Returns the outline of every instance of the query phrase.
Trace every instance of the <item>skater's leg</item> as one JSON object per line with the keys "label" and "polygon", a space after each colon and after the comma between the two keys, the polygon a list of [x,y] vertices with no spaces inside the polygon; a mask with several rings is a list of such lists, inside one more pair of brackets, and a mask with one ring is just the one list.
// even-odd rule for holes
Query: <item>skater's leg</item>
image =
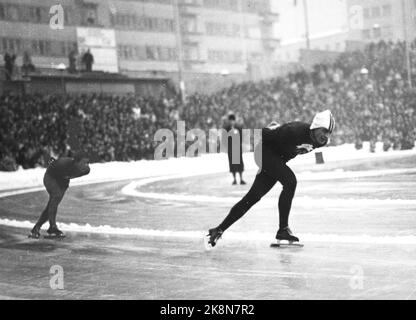
{"label": "skater's leg", "polygon": [[49,190],[50,190],[49,185],[49,183],[50,177],[46,177],[49,175],[47,174],[44,175],[43,183],[49,196],[48,202],[45,208],[41,214],[37,222],[32,230],[32,233],[38,233],[45,222],[48,221],[49,217],[49,207],[51,200],[51,196]]}
{"label": "skater's leg", "polygon": [[65,192],[65,190],[63,190],[63,191],[54,195],[51,199],[50,205],[48,209],[49,215],[48,214],[49,220],[50,228],[55,228],[57,227],[56,222],[57,211],[58,207],[64,196]]}
{"label": "skater's leg", "polygon": [[227,217],[225,219],[218,227],[220,230],[224,231],[226,230],[239,219],[255,204],[266,194],[271,190],[277,181],[278,180],[270,176],[263,172],[260,172],[256,177],[254,182],[251,188],[248,193],[244,196],[242,200],[237,203],[231,210]]}
{"label": "skater's leg", "polygon": [[47,204],[47,205],[43,211],[36,224],[35,223],[35,228],[38,230],[40,230],[43,225],[47,220],[48,222],[49,215],[48,210],[50,202],[50,197]]}
{"label": "skater's leg", "polygon": [[284,229],[284,228],[288,227],[289,223],[288,223],[293,197],[294,197],[297,185],[297,180],[295,175],[291,169],[285,164],[279,169],[279,175],[278,179],[281,183],[283,187],[282,191],[279,198],[279,225],[280,229]]}
{"label": "skater's leg", "polygon": [[66,181],[59,181],[55,178],[49,175],[45,175],[44,183],[50,196],[49,204],[47,208],[47,214],[50,226],[50,228],[56,227],[56,220],[57,210],[59,205],[63,198],[68,186]]}

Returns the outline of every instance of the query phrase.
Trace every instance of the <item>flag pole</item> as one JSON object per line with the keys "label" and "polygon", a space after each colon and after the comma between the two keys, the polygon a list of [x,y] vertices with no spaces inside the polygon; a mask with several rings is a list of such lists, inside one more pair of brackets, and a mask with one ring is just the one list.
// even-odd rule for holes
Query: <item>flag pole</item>
{"label": "flag pole", "polygon": [[182,38],[180,20],[180,16],[178,0],[172,0],[173,8],[174,11],[175,29],[176,40],[177,54],[178,76],[179,80],[179,87],[181,95],[182,102],[185,103],[186,90],[183,72],[183,55]]}
{"label": "flag pole", "polygon": [[412,88],[412,80],[411,69],[410,52],[408,36],[407,22],[406,7],[406,1],[402,0],[402,5],[403,25],[403,30],[405,45],[406,64],[407,72],[407,77],[409,88]]}
{"label": "flag pole", "polygon": [[303,0],[304,15],[305,23],[305,30],[306,46],[307,50],[310,50],[310,37],[309,20],[308,5],[307,0]]}

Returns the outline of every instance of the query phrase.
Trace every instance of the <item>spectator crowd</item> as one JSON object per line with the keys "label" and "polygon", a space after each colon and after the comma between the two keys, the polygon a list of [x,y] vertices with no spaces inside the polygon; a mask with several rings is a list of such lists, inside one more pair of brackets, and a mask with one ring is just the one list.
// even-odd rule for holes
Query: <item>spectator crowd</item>
{"label": "spectator crowd", "polygon": [[[311,121],[315,113],[324,109],[331,109],[337,121],[336,131],[331,142],[334,146],[343,143],[353,143],[360,149],[363,141],[369,141],[373,151],[376,142],[382,141],[385,149],[410,149],[414,147],[416,132],[416,91],[408,86],[404,43],[381,42],[366,46],[364,51],[345,52],[334,63],[316,65],[312,71],[299,70],[285,76],[259,82],[246,82],[234,85],[213,94],[191,94],[183,103],[179,95],[154,97],[97,95],[60,96],[56,95],[29,95],[21,96],[5,95],[0,98],[0,170],[15,170],[19,166],[26,168],[45,165],[49,157],[71,153],[75,150],[82,149],[92,155],[93,161],[126,161],[142,159],[152,159],[155,145],[153,138],[156,131],[161,128],[176,130],[176,120],[186,121],[187,129],[198,128],[206,131],[212,128],[221,128],[224,115],[231,110],[242,117],[246,128],[261,128],[273,120],[282,124],[292,120]],[[411,61],[416,65],[416,42],[411,45]],[[411,75],[416,75],[414,68]]]}

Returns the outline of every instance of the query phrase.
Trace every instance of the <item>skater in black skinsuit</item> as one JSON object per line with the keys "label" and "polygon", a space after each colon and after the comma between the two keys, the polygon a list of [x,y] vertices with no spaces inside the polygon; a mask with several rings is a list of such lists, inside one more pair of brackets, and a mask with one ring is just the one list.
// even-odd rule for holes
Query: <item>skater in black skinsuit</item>
{"label": "skater in black skinsuit", "polygon": [[215,228],[209,230],[207,237],[208,243],[210,246],[214,247],[221,236],[228,228],[238,220],[255,204],[265,195],[269,192],[278,181],[282,184],[283,188],[279,200],[279,229],[276,236],[276,240],[287,240],[298,243],[299,239],[292,234],[288,223],[292,200],[294,196],[297,184],[296,176],[286,163],[300,154],[304,154],[310,152],[316,148],[324,147],[328,142],[330,135],[333,131],[335,123],[332,113],[328,110],[316,115],[312,124],[300,122],[292,122],[279,127],[276,123],[262,130],[262,142],[256,147],[255,154],[256,163],[259,167],[259,171],[251,188],[247,194],[233,207],[228,215],[222,223]]}
{"label": "skater in black skinsuit", "polygon": [[38,221],[33,228],[29,237],[37,239],[40,237],[40,230],[43,224],[48,220],[50,226],[46,233],[53,237],[64,237],[63,232],[59,230],[56,224],[56,216],[58,207],[63,198],[65,193],[69,186],[69,180],[89,174],[90,170],[88,163],[89,160],[80,153],[73,158],[69,157],[62,157],[57,160],[51,158],[43,180],[44,185],[49,195],[49,200],[46,207],[42,213]]}

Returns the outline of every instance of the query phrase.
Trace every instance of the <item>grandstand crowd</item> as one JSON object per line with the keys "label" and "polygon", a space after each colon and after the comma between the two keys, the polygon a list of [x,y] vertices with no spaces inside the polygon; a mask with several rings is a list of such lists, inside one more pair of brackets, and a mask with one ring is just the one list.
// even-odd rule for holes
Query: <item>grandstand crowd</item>
{"label": "grandstand crowd", "polygon": [[[286,76],[259,82],[246,82],[226,88],[214,94],[203,94],[197,93],[187,96],[184,104],[178,95],[157,97],[94,95],[61,96],[57,95],[4,95],[0,97],[0,170],[14,171],[19,167],[28,168],[45,166],[50,156],[64,155],[80,148],[92,155],[94,161],[127,161],[143,159],[152,159],[155,145],[153,138],[156,131],[160,128],[176,129],[176,120],[186,121],[187,129],[198,128],[205,130],[212,128],[221,128],[224,117],[230,110],[241,117],[245,128],[262,128],[273,120],[282,124],[293,120],[310,121],[318,110],[331,109],[337,121],[336,131],[332,139],[331,144],[353,143],[360,149],[363,141],[369,141],[373,151],[377,141],[383,142],[384,150],[395,149],[413,149],[416,136],[416,91],[408,87],[404,44],[400,42],[394,43],[379,42],[368,46],[362,51],[342,53],[335,63],[316,65],[312,71],[299,70]],[[416,64],[416,42],[411,45],[411,60]],[[414,68],[411,74],[416,75]]]}

